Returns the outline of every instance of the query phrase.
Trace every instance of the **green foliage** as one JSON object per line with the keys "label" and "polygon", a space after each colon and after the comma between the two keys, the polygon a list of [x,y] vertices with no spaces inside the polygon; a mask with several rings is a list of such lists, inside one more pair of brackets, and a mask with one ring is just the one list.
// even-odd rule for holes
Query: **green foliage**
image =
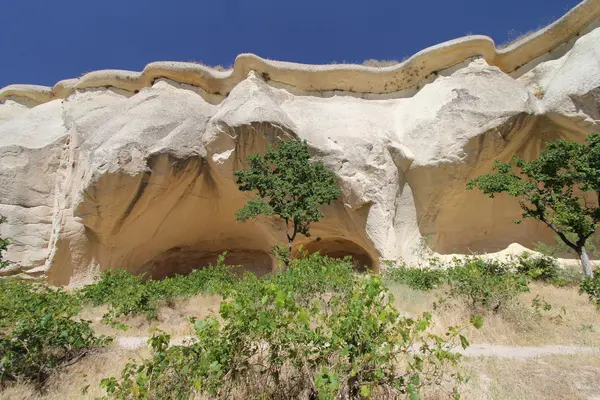
{"label": "green foliage", "polygon": [[525,276],[529,279],[551,283],[559,282],[561,268],[556,259],[552,257],[541,255],[536,255],[528,252],[525,252],[515,257],[516,272]]}
{"label": "green foliage", "polygon": [[[219,318],[194,319],[195,339],[185,345],[169,345],[170,338],[164,334],[155,335],[149,342],[154,351],[152,357],[140,363],[130,362],[117,380],[114,376],[101,381],[109,397],[145,399],[186,398],[196,392],[212,398],[229,398],[233,392],[245,398],[368,398],[377,394],[395,397],[406,396],[417,398],[422,386],[442,384],[447,379],[455,385],[463,381],[462,375],[447,370],[459,362],[460,355],[451,351],[455,345],[468,346],[468,340],[460,333],[464,327],[451,327],[443,337],[431,333],[431,315],[427,313],[417,319],[402,317],[393,305],[393,299],[378,277],[354,275],[349,260],[334,260],[314,254],[305,258],[293,260],[288,270],[259,279],[249,274],[236,284],[221,305]],[[473,324],[480,327],[482,321],[474,319]]]}
{"label": "green foliage", "polygon": [[82,357],[89,349],[101,346],[109,342],[108,338],[95,336],[88,321],[75,318],[80,309],[77,299],[61,289],[52,289],[42,285],[10,279],[0,280],[0,384],[15,380],[33,380],[40,388],[53,370]]}
{"label": "green foliage", "polygon": [[313,222],[319,221],[323,216],[320,207],[325,204],[329,204],[337,199],[341,193],[335,182],[335,176],[331,171],[327,170],[322,162],[311,162],[307,142],[296,139],[281,142],[277,149],[270,145],[265,155],[253,154],[248,157],[248,169],[233,172],[240,191],[252,191],[257,193],[259,198],[251,200],[241,209],[237,211],[236,217],[240,222],[263,215],[267,216],[276,215],[285,221],[289,250],[293,241],[298,233],[310,237],[309,225]]}
{"label": "green foliage", "polygon": [[592,303],[596,304],[598,311],[600,311],[600,274],[598,269],[592,277],[586,277],[581,283],[579,293],[582,294],[587,294],[589,298]]}
{"label": "green foliage", "polygon": [[411,267],[405,264],[401,264],[397,266],[389,266],[384,273],[385,279],[392,282],[404,284],[413,289],[424,291],[429,291],[438,287],[447,281],[447,273],[444,269],[427,267],[419,268]]}
{"label": "green foliage", "polygon": [[[543,242],[538,242],[534,245],[536,251],[550,257],[557,257],[567,255],[572,255],[576,256],[577,254],[573,249],[568,246],[561,240],[559,236],[554,236],[554,244],[550,245]],[[594,235],[587,240],[585,245],[587,252],[595,258],[600,258],[600,236]],[[567,233],[565,236],[572,242],[577,241],[576,236],[572,233]]]}
{"label": "green foliage", "polygon": [[449,294],[453,297],[463,299],[476,310],[483,309],[497,312],[511,304],[519,294],[529,291],[527,280],[524,276],[513,273],[511,264],[495,260],[485,260],[481,258],[471,257],[460,260],[455,258],[453,267],[448,270],[448,282],[450,286]]}
{"label": "green foliage", "polygon": [[[4,254],[7,249],[8,249],[8,245],[10,244],[9,240],[4,238],[0,237],[0,270],[7,267],[10,263],[4,260],[3,261]],[[4,221],[4,217],[0,215],[0,223],[1,225]]]}
{"label": "green foliage", "polygon": [[[145,280],[143,276],[137,276],[123,270],[106,271],[96,283],[86,286],[80,290],[79,295],[82,300],[95,306],[109,304],[109,311],[104,317],[105,323],[115,323],[114,319],[122,316],[142,314],[146,315],[149,320],[157,317],[158,307],[163,303],[174,298],[185,298],[200,294],[222,294],[231,288],[236,279],[229,266],[224,265],[225,253],[218,258],[217,266],[212,266],[192,271],[189,275],[169,277],[162,280]],[[118,323],[117,326],[124,327]]]}
{"label": "green foliage", "polygon": [[[494,165],[494,173],[486,174],[468,182],[467,188],[471,189],[476,187],[493,198],[496,194],[505,193],[518,198],[523,212],[522,218],[531,218],[541,221],[556,233],[564,243],[581,256],[585,253],[585,245],[588,238],[594,234],[600,221],[600,133],[593,133],[588,136],[588,145],[559,140],[548,144],[543,150],[538,159],[527,162],[515,156],[513,162],[519,171],[513,172],[513,165],[497,161]],[[591,275],[591,266],[589,262],[581,260],[587,275]],[[569,234],[576,238],[569,240]]]}

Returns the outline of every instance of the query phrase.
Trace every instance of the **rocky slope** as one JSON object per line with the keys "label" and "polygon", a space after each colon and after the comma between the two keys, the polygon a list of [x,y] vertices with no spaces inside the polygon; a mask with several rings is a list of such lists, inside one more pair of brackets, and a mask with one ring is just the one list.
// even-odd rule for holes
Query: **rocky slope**
{"label": "rocky slope", "polygon": [[240,55],[232,71],[220,72],[197,64],[168,62],[151,63],[141,73],[126,71],[95,71],[76,79],[60,82],[52,88],[16,84],[0,90],[0,214],[8,218],[1,228],[1,236],[13,238],[8,258],[15,263],[6,273],[48,278],[52,283],[79,285],[101,270],[121,267],[159,277],[213,262],[221,251],[229,251],[228,261],[258,271],[270,270],[273,262],[267,250],[285,237],[277,220],[237,223],[233,214],[247,199],[234,185],[232,171],[243,167],[246,156],[280,140],[296,136],[307,140],[316,158],[323,160],[338,176],[344,197],[325,210],[326,218],[312,229],[319,241],[302,240],[297,243],[332,255],[349,254],[378,270],[382,259],[413,259],[424,238],[440,254],[499,251],[515,241],[526,246],[552,236],[545,228],[532,222],[517,227],[511,222],[521,214],[512,200],[500,197],[493,200],[465,189],[465,181],[489,170],[494,159],[509,160],[515,153],[527,158],[535,157],[546,141],[564,137],[581,141],[600,125],[600,0],[587,0],[550,26],[503,50],[496,50],[490,38],[478,36],[455,40],[424,50],[400,65],[381,69],[350,65],[315,66],[268,61],[253,55]]}

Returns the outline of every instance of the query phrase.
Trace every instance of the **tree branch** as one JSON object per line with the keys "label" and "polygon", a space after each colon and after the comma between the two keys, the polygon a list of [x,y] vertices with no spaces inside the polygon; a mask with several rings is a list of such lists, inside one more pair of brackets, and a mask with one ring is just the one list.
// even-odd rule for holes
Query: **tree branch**
{"label": "tree branch", "polygon": [[546,220],[544,217],[540,217],[540,220],[543,222],[559,236],[563,242],[577,252],[578,252],[579,247],[575,244],[574,244],[568,239],[564,233],[559,230],[558,229],[554,224]]}

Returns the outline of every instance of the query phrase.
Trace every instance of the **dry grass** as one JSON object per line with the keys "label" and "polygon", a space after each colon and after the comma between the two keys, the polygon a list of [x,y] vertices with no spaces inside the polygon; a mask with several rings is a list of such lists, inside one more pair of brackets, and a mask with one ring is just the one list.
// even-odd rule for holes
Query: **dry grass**
{"label": "dry grass", "polygon": [[118,376],[128,360],[133,359],[140,360],[149,356],[149,349],[142,349],[133,351],[114,348],[110,348],[86,356],[81,361],[58,372],[49,379],[44,393],[40,393],[30,384],[15,384],[0,392],[0,399],[7,400],[31,400],[38,399],[42,400],[93,399],[103,396],[105,392],[99,387],[100,379],[111,376]]}
{"label": "dry grass", "polygon": [[[588,346],[600,346],[600,315],[584,296],[579,295],[576,288],[557,288],[551,285],[533,284],[531,292],[521,295],[518,304],[499,314],[488,313],[484,318],[484,327],[480,330],[470,330],[466,335],[472,343],[484,343],[529,346],[568,344]],[[600,358],[596,355],[572,355],[548,356],[526,359],[487,357],[465,358],[462,369],[473,379],[461,388],[462,398],[469,399],[582,399],[600,395],[597,388],[600,381]],[[49,380],[46,392],[40,395],[30,384],[16,384],[0,392],[0,399],[95,399],[105,394],[98,384],[102,378],[119,375],[126,362],[132,358],[139,360],[149,356],[149,349],[129,350],[112,347],[89,355],[76,364],[60,371]],[[95,320],[94,327],[98,333],[122,336],[149,336],[156,328],[177,336],[190,335],[189,316],[203,317],[218,311],[219,297],[196,296],[188,300],[173,302],[160,308],[158,320],[149,322],[143,317],[124,318],[120,321],[132,327],[125,333],[101,324],[101,318],[106,309],[102,307],[86,309],[82,317]],[[397,307],[408,315],[416,315],[433,309],[433,303],[445,292],[441,289],[430,292],[415,291],[403,285],[391,285]],[[437,331],[442,332],[444,327],[468,321],[471,315],[470,309],[455,300],[433,312]],[[531,306],[531,301],[537,294],[552,304],[554,308],[549,312],[537,313]],[[425,394],[424,399],[438,399],[447,398],[437,390],[431,390]]]}
{"label": "dry grass", "polygon": [[189,60],[185,62],[187,62],[201,65],[221,72],[226,71],[232,70],[234,66],[232,65],[225,66],[221,65],[217,65],[213,66],[214,65],[209,65],[201,61],[193,60]]}
{"label": "dry grass", "polygon": [[149,336],[153,332],[158,330],[166,332],[173,336],[186,336],[192,334],[192,328],[188,318],[192,317],[201,318],[214,314],[218,314],[220,302],[223,299],[219,296],[206,296],[198,295],[188,299],[168,302],[167,304],[159,308],[158,319],[149,321],[145,316],[131,316],[118,318],[118,321],[130,327],[125,331],[120,330],[102,323],[102,316],[107,312],[107,306],[96,307],[92,308],[85,308],[80,315],[83,319],[87,319],[93,321],[92,326],[96,333],[113,336]]}
{"label": "dry grass", "polygon": [[535,29],[530,30],[524,33],[519,33],[515,30],[511,30],[508,32],[508,36],[506,41],[498,45],[497,48],[504,49],[531,36],[541,29],[547,25],[542,25]]}
{"label": "dry grass", "polygon": [[[597,399],[600,379],[600,357],[588,355],[571,355],[567,356],[547,356],[524,360],[516,359],[488,357],[465,359],[463,369],[471,378],[469,383],[461,386],[460,391],[463,399],[472,400],[488,399],[501,400],[509,399],[528,400],[577,399]],[[99,387],[99,383],[102,378],[109,376],[117,376],[127,361],[132,358],[139,359],[148,356],[148,350],[130,351],[111,349],[84,358],[81,362],[62,371],[51,378],[46,393],[40,394],[31,386],[23,384],[13,385],[0,393],[0,399],[29,400],[37,399],[44,400],[86,399],[98,398],[105,393]],[[447,399],[446,395],[436,388],[425,392],[424,399]],[[202,396],[198,396],[193,399],[207,399]]]}
{"label": "dry grass", "polygon": [[463,387],[462,394],[464,399],[508,399],[531,400],[564,399],[598,399],[600,395],[598,384],[600,380],[600,357],[588,355],[572,355],[570,356],[548,356],[525,360],[520,360],[501,358],[487,358],[471,359],[466,362],[468,374],[472,377],[471,383]]}
{"label": "dry grass", "polygon": [[396,60],[383,60],[370,59],[363,61],[362,65],[370,67],[374,67],[379,68],[392,66],[396,65],[400,63],[400,61]]}
{"label": "dry grass", "polygon": [[[600,346],[600,315],[586,297],[578,294],[577,287],[557,288],[551,285],[531,284],[531,292],[523,294],[519,297],[519,302],[498,313],[487,312],[484,316],[484,327],[479,330],[471,328],[467,331],[467,335],[472,343],[488,343],[508,345],[537,346],[556,344],[568,344],[588,346]],[[445,297],[445,292],[441,289],[427,293],[414,290],[402,285],[392,285],[391,290],[394,295],[396,307],[408,314],[414,316],[433,309],[433,303],[441,297]],[[436,328],[440,334],[446,326],[461,324],[469,320],[474,311],[458,301],[450,301],[433,313]],[[532,301],[537,295],[552,305],[551,311],[536,311],[532,306]]]}

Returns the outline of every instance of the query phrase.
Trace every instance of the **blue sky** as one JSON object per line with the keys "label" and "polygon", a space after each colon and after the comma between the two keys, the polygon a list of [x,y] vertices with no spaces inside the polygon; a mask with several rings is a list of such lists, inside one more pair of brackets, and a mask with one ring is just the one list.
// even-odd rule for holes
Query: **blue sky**
{"label": "blue sky", "polygon": [[85,72],[101,69],[141,70],[148,62],[161,60],[200,61],[210,65],[230,65],[238,53],[251,52],[266,58],[307,63],[330,63],[334,61],[359,62],[370,58],[400,60],[426,47],[470,33],[489,35],[498,43],[552,22],[578,3],[578,0],[413,0],[409,1],[395,0],[306,0],[293,2],[285,0],[169,0],[0,0],[0,13],[2,20],[0,39],[0,87],[15,83],[51,85],[62,79],[77,77]]}

